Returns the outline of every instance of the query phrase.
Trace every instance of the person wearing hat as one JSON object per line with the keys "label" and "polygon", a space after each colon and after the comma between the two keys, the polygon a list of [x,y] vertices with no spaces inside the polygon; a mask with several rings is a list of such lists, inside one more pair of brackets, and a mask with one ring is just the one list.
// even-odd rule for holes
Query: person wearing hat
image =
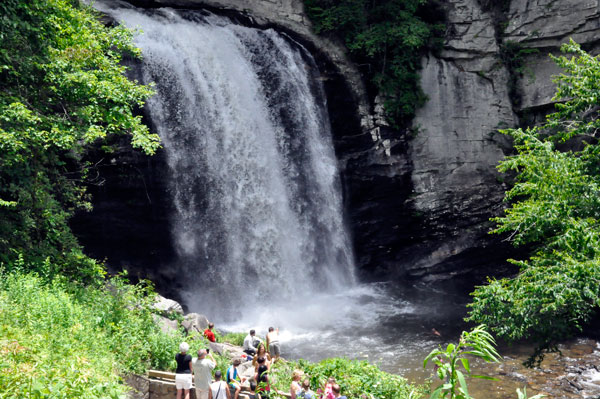
{"label": "person wearing hat", "polygon": [[216,362],[212,355],[205,349],[199,349],[197,353],[198,357],[194,360],[192,365],[193,369],[196,394],[196,399],[208,399],[209,395],[209,388],[212,378],[212,371],[216,366]]}
{"label": "person wearing hat", "polygon": [[231,395],[228,386],[225,382],[221,380],[222,374],[220,370],[216,370],[214,375],[215,381],[210,385],[209,390],[209,399],[231,399]]}

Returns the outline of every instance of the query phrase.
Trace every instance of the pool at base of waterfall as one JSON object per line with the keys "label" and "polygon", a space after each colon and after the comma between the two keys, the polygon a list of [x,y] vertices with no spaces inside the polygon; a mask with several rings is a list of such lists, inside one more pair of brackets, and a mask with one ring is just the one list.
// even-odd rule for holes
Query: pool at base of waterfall
{"label": "pool at base of waterfall", "polygon": [[[264,337],[269,326],[279,327],[283,358],[317,361],[330,357],[344,357],[368,361],[388,372],[400,375],[417,384],[428,383],[428,377],[436,383],[432,364],[423,369],[423,360],[434,348],[457,342],[462,331],[471,328],[463,319],[466,314],[469,297],[462,288],[446,287],[442,289],[422,284],[407,286],[377,283],[359,285],[344,292],[312,294],[289,302],[279,302],[275,300],[270,303],[252,307],[235,316],[235,320],[217,320],[217,325],[227,331],[245,331],[254,328],[259,336]],[[503,359],[500,363],[489,364],[477,359],[471,360],[472,373],[495,377],[495,381],[472,379],[468,381],[469,393],[476,399],[517,399],[516,389],[526,387],[529,397],[541,392],[552,398],[598,398],[600,394],[600,379],[595,365],[600,364],[600,344],[593,339],[577,338],[559,345],[560,352],[547,354],[538,368],[528,369],[522,364],[533,353],[533,345],[526,343],[511,345],[500,344],[497,348]]]}
{"label": "pool at base of waterfall", "polygon": [[358,285],[340,292],[316,293],[286,301],[273,300],[260,306],[254,305],[234,317],[234,320],[220,320],[220,326],[228,331],[246,331],[253,327],[258,334],[264,336],[269,326],[279,327],[283,356],[292,359],[303,359],[316,361],[329,357],[347,357],[353,359],[367,360],[378,365],[386,371],[422,380],[430,373],[422,369],[423,358],[438,345],[458,339],[462,330],[468,327],[461,321],[465,315],[468,296],[452,290],[441,291],[425,285],[404,286],[400,287],[382,283]]}

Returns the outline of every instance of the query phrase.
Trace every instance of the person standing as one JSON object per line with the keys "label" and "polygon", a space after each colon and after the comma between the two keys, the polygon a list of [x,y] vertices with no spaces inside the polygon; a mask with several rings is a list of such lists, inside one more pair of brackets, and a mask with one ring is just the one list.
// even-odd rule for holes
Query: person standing
{"label": "person standing", "polygon": [[198,357],[192,364],[195,383],[196,397],[198,399],[208,399],[209,395],[209,388],[212,378],[212,371],[216,366],[216,362],[213,356],[205,349],[200,349],[198,352]]}
{"label": "person standing", "polygon": [[274,363],[279,359],[280,355],[279,332],[279,328],[275,329],[273,327],[269,327],[268,332],[266,339],[267,343],[267,349],[271,355]]}
{"label": "person standing", "polygon": [[252,357],[256,355],[257,349],[254,345],[254,341],[255,331],[253,328],[245,338],[243,342],[243,352],[250,356],[250,360],[252,360]]}
{"label": "person standing", "polygon": [[175,358],[177,365],[175,377],[175,381],[177,392],[177,399],[182,399],[182,392],[185,399],[189,399],[189,391],[192,386],[192,356],[186,353],[189,349],[189,345],[185,342],[182,342],[179,347],[180,353],[175,354]]}
{"label": "person standing", "polygon": [[213,331],[212,331],[214,327],[214,323],[210,322],[208,325],[208,328],[204,330],[204,336],[211,342],[216,342],[216,339]]}
{"label": "person standing", "polygon": [[215,370],[215,382],[212,383],[209,388],[209,399],[231,399],[231,395],[228,386],[225,382],[221,380],[222,374],[220,370]]}

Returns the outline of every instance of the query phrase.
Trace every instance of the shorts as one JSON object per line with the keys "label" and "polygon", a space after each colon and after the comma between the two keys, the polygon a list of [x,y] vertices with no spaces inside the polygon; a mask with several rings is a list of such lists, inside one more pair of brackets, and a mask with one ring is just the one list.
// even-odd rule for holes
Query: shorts
{"label": "shorts", "polygon": [[272,357],[273,356],[280,356],[280,348],[279,343],[273,343],[269,345],[269,351]]}
{"label": "shorts", "polygon": [[184,389],[188,390],[191,389],[192,385],[192,374],[175,374],[175,384],[177,389]]}

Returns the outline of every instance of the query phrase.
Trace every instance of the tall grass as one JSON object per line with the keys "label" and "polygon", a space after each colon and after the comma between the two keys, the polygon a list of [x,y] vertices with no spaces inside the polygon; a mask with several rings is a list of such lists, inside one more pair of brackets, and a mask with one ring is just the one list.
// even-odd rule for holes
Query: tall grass
{"label": "tall grass", "polygon": [[172,369],[173,357],[183,337],[182,333],[176,332],[169,334],[162,333],[153,321],[150,306],[151,290],[141,285],[130,285],[120,278],[109,279],[105,286],[85,287],[58,278],[49,283],[35,274],[0,273],[0,398],[118,398],[123,396],[127,389],[122,383],[120,375],[132,372],[142,372],[149,368]]}

